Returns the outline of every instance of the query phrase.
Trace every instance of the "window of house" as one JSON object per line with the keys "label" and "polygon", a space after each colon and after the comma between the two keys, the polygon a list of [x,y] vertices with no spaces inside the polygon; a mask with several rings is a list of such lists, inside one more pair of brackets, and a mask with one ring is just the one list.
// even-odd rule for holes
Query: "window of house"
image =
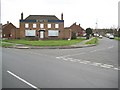
{"label": "window of house", "polygon": [[25,36],[36,36],[36,30],[25,30]]}
{"label": "window of house", "polygon": [[59,36],[59,30],[48,30],[48,36]]}
{"label": "window of house", "polygon": [[44,24],[40,24],[40,28],[44,28]]}
{"label": "window of house", "polygon": [[36,28],[37,26],[35,22],[33,25],[33,28]]}
{"label": "window of house", "polygon": [[48,24],[48,28],[51,28],[51,24]]}
{"label": "window of house", "polygon": [[27,22],[25,25],[25,28],[29,28],[29,24]]}
{"label": "window of house", "polygon": [[59,28],[59,24],[55,24],[55,28]]}

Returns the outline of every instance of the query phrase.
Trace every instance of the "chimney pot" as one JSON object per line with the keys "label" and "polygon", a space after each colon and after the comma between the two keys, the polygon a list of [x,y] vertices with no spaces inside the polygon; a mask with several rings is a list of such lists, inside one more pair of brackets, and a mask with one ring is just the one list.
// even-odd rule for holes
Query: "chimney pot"
{"label": "chimney pot", "polygon": [[21,14],[21,20],[23,20],[23,11]]}
{"label": "chimney pot", "polygon": [[61,15],[61,20],[63,20],[63,12]]}
{"label": "chimney pot", "polygon": [[7,21],[7,24],[9,24],[9,21]]}

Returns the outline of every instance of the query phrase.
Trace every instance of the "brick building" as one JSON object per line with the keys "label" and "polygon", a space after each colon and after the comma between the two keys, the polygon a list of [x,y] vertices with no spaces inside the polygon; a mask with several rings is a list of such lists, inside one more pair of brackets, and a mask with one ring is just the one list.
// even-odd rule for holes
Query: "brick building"
{"label": "brick building", "polygon": [[61,14],[61,20],[59,19],[54,15],[29,15],[27,18],[23,19],[23,13],[21,13],[20,26],[20,38],[29,37],[38,37],[40,39],[68,39],[69,37],[69,35],[70,31],[68,30],[64,30],[64,25],[63,14]]}
{"label": "brick building", "polygon": [[71,33],[77,34],[76,35],[77,37],[82,36],[83,36],[83,35],[85,31],[80,25],[79,23],[77,26],[76,21],[75,23],[70,26],[71,27],[67,27],[64,29],[71,29]]}
{"label": "brick building", "polygon": [[3,25],[2,26],[2,38],[14,39],[19,38],[19,29],[15,27],[11,22],[10,24],[7,20],[7,24]]}

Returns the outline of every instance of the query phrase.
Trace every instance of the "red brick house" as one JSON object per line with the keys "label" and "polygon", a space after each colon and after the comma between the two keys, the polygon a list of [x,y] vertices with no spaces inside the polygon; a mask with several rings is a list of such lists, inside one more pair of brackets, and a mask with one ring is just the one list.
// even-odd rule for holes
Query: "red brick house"
{"label": "red brick house", "polygon": [[71,32],[76,34],[77,37],[82,36],[83,36],[85,30],[79,25],[81,24],[77,25],[76,23],[75,21],[75,23],[70,26],[71,27],[67,27],[64,29],[71,29]]}
{"label": "red brick house", "polygon": [[65,32],[64,27],[63,13],[62,15],[61,13],[61,19],[59,19],[54,15],[30,15],[24,19],[23,18],[23,12],[21,15],[20,23],[19,21],[20,25],[20,38],[29,37],[38,37],[40,39],[68,39],[69,37],[69,30],[66,30]]}
{"label": "red brick house", "polygon": [[19,38],[19,29],[15,27],[11,22],[10,24],[7,20],[7,24],[3,25],[2,28],[2,38],[15,39]]}

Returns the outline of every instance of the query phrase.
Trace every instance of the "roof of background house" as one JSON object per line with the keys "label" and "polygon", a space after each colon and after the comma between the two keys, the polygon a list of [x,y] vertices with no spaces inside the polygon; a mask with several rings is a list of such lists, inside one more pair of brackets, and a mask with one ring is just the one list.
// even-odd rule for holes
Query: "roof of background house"
{"label": "roof of background house", "polygon": [[[76,23],[74,23],[69,27],[65,27],[65,29],[70,29],[74,28],[79,30],[79,29],[84,30],[80,25],[81,24],[77,25]],[[75,26],[76,27],[74,27],[74,26]]]}
{"label": "roof of background house", "polygon": [[11,25],[15,28],[17,27],[15,26],[11,23],[6,24],[2,25],[2,29],[3,29],[8,26]]}
{"label": "roof of background house", "polygon": [[54,15],[30,15],[24,20],[60,20]]}

